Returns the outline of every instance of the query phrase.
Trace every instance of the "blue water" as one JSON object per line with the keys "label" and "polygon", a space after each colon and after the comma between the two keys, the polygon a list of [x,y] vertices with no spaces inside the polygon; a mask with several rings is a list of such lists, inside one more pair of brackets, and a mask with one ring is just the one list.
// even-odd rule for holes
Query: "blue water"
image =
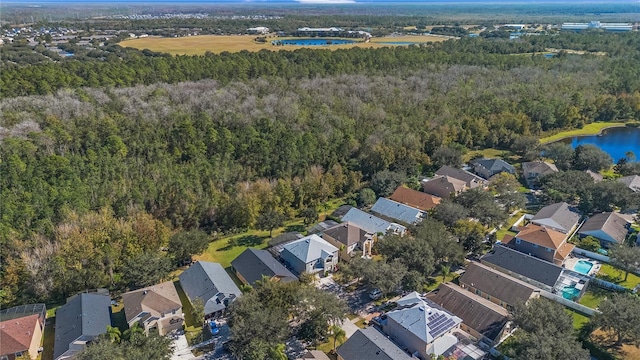
{"label": "blue water", "polygon": [[552,58],[556,55],[555,54],[549,53],[548,54],[544,54],[544,57],[547,58]]}
{"label": "blue water", "polygon": [[307,46],[318,46],[335,45],[352,44],[356,42],[355,40],[341,39],[333,39],[331,38],[327,39],[323,38],[316,38],[308,39],[294,39],[276,40],[272,41],[272,45],[284,45]]}
{"label": "blue water", "polygon": [[630,151],[634,153],[637,159],[640,159],[640,128],[628,127],[619,127],[604,130],[601,135],[586,136],[580,137],[575,137],[563,140],[564,143],[571,144],[573,148],[582,145],[593,144],[609,154],[615,163],[619,159],[624,158],[626,153]]}
{"label": "blue water", "polygon": [[583,260],[579,260],[575,265],[573,269],[575,271],[583,274],[588,275],[593,266],[593,263]]}
{"label": "blue water", "polygon": [[580,293],[580,290],[577,289],[573,286],[567,286],[562,289],[562,294],[563,298],[570,300],[574,300]]}

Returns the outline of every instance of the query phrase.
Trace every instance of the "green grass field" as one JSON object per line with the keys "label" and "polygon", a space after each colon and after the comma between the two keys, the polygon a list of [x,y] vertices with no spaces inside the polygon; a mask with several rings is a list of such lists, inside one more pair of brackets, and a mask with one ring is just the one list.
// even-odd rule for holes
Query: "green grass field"
{"label": "green grass field", "polygon": [[579,303],[588,307],[595,309],[599,306],[600,302],[606,298],[607,294],[611,294],[611,292],[597,288],[593,289],[591,288],[587,290],[579,301]]}
{"label": "green grass field", "polygon": [[[120,43],[121,46],[135,48],[140,50],[147,49],[158,52],[164,52],[176,55],[200,55],[204,54],[208,51],[213,53],[230,52],[237,52],[245,50],[249,51],[272,50],[295,50],[301,48],[301,46],[277,46],[271,45],[272,40],[288,38],[268,37],[266,43],[259,43],[255,41],[256,35],[232,35],[228,36],[212,35],[200,35],[196,36],[174,38],[154,37],[150,37],[127,40]],[[369,43],[361,42],[351,44],[323,46],[311,46],[311,48],[318,49],[331,49],[331,50],[357,47],[366,48],[376,48],[392,46],[400,46],[392,44],[385,44],[385,42],[412,42],[421,43],[445,41],[445,37],[423,35],[407,36],[373,38]]]}
{"label": "green grass field", "polygon": [[540,144],[546,144],[566,138],[577,136],[594,135],[598,134],[602,131],[607,128],[616,127],[620,127],[625,126],[625,123],[617,122],[598,122],[585,125],[582,129],[578,129],[560,132],[540,139]]}
{"label": "green grass field", "polygon": [[602,264],[600,271],[597,273],[608,281],[612,282],[627,288],[632,289],[640,283],[640,277],[630,272],[626,281],[624,281],[625,274],[624,271],[618,269],[608,264]]}
{"label": "green grass field", "polygon": [[509,218],[503,227],[499,229],[496,233],[496,238],[497,240],[501,240],[503,239],[505,235],[510,235],[515,237],[516,233],[510,230],[511,228],[514,224],[521,216],[525,214],[525,212],[520,210],[517,214]]}
{"label": "green grass field", "polygon": [[584,325],[588,323],[590,319],[586,316],[579,313],[568,308],[565,308],[565,311],[571,315],[573,320],[573,326],[574,330],[579,331],[581,330]]}

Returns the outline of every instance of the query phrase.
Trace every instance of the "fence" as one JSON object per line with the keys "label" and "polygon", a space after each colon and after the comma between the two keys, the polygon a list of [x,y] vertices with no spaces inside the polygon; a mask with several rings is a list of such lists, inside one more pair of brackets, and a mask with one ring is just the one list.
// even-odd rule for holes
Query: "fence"
{"label": "fence", "polygon": [[596,310],[592,309],[588,307],[566,299],[561,296],[545,291],[541,291],[540,294],[544,297],[557,302],[578,312],[591,317],[596,313]]}
{"label": "fence", "polygon": [[593,278],[589,281],[594,285],[608,290],[623,292],[628,290],[628,289],[620,285],[598,278]]}
{"label": "fence", "polygon": [[607,256],[597,253],[586,250],[581,248],[575,247],[574,248],[572,252],[578,255],[580,255],[585,256],[589,258],[607,263],[609,263],[611,259]]}

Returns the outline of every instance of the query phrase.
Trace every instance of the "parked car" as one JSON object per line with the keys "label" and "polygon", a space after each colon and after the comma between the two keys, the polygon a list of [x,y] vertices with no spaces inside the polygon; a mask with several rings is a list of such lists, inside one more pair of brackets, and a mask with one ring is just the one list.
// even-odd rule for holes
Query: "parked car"
{"label": "parked car", "polygon": [[215,321],[211,321],[209,324],[210,331],[212,335],[216,335],[219,334],[220,330]]}
{"label": "parked car", "polygon": [[369,296],[372,300],[377,300],[381,298],[382,297],[382,293],[381,290],[377,289],[374,289],[370,291]]}

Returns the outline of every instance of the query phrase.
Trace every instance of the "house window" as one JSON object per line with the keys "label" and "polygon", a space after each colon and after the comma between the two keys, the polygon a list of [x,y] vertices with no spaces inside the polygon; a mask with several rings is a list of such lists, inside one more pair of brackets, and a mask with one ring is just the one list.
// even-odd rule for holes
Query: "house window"
{"label": "house window", "polygon": [[533,244],[534,249],[535,248],[538,248],[538,244]]}
{"label": "house window", "polygon": [[550,248],[546,248],[546,252],[552,252],[552,249]]}
{"label": "house window", "polygon": [[520,244],[521,242],[521,240],[517,238],[516,239],[516,244]]}
{"label": "house window", "polygon": [[23,355],[23,351],[18,351],[20,352],[16,352],[15,355],[16,358],[21,357]]}
{"label": "house window", "polygon": [[475,291],[476,296],[477,295],[481,295],[481,293],[477,288]]}

